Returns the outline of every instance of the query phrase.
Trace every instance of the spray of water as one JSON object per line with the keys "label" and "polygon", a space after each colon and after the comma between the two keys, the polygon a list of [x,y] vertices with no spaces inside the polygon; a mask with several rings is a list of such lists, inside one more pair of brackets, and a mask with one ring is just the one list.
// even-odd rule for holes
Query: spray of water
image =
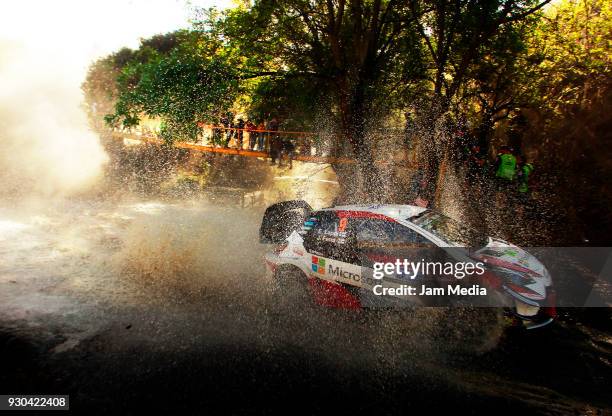
{"label": "spray of water", "polygon": [[192,209],[160,205],[163,209],[156,210],[157,204],[142,204],[142,210],[151,213],[138,216],[131,223],[125,233],[121,250],[115,255],[115,264],[125,276],[154,289],[151,293],[166,295],[197,296],[207,292],[232,292],[257,289],[259,282],[253,280],[261,277],[263,269],[262,248],[257,243],[259,213],[235,208],[194,205]]}
{"label": "spray of water", "polygon": [[101,168],[106,158],[97,138],[88,128],[84,112],[80,109],[81,93],[74,82],[53,65],[48,65],[43,57],[23,45],[5,42],[0,44],[0,79],[4,80],[0,93],[0,194],[13,196],[33,194],[44,197],[64,195],[80,190],[94,182],[101,172]]}

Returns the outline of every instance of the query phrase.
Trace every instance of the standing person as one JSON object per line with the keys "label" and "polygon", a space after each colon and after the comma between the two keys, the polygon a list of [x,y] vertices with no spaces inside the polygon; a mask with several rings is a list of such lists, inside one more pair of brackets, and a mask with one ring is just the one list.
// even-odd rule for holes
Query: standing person
{"label": "standing person", "polygon": [[533,165],[530,163],[524,163],[519,167],[518,178],[518,192],[523,195],[527,196],[529,192],[529,178],[534,169]]}
{"label": "standing person", "polygon": [[279,123],[275,116],[271,120],[268,125],[268,129],[270,132],[270,147],[271,165],[275,164],[277,159],[279,159],[279,166],[280,164],[280,154],[282,145],[280,137],[278,134]]}
{"label": "standing person", "polygon": [[471,146],[469,154],[467,161],[467,172],[468,184],[471,185],[480,184],[480,181],[485,169],[486,159],[481,150],[480,146],[476,144]]}
{"label": "standing person", "polygon": [[414,140],[416,133],[416,123],[414,115],[412,111],[406,111],[404,114],[405,118],[404,137],[404,143],[405,147],[409,150],[413,149],[414,145]]}
{"label": "standing person", "polygon": [[521,164],[518,173],[518,200],[519,204],[517,204],[516,213],[517,218],[519,218],[521,223],[522,223],[526,220],[525,215],[525,209],[529,213],[531,197],[530,196],[530,191],[529,182],[531,174],[534,169],[531,163],[526,162]]}
{"label": "standing person", "polygon": [[234,117],[232,113],[228,111],[227,118],[226,133],[226,137],[225,148],[229,147],[229,143],[230,143],[234,136]]}
{"label": "standing person", "polygon": [[229,147],[229,144],[235,136],[235,122],[232,115],[232,117],[230,119],[229,128],[227,132],[227,142],[226,147]]}
{"label": "standing person", "polygon": [[413,199],[413,204],[421,207],[425,208],[429,205],[429,201],[423,198],[422,196],[427,187],[427,181],[426,176],[422,168],[419,168],[414,174],[411,179],[410,192],[410,198]]}
{"label": "standing person", "polygon": [[498,208],[514,201],[515,199],[516,186],[514,181],[516,176],[517,159],[512,150],[509,146],[502,146],[496,159],[495,166],[495,176],[497,180],[497,187],[496,204]]}
{"label": "standing person", "polygon": [[212,145],[216,147],[222,144],[222,131],[221,127],[224,125],[222,123],[223,117],[220,117],[218,122],[213,124]]}
{"label": "standing person", "polygon": [[265,134],[266,126],[264,121],[262,120],[257,126],[257,146],[259,151],[265,151]]}
{"label": "standing person", "polygon": [[221,117],[220,121],[221,127],[222,125],[224,132],[225,130],[225,135],[226,139],[224,143],[223,142],[223,147],[228,147],[230,139],[231,139],[229,127],[230,127],[229,113]]}
{"label": "standing person", "polygon": [[528,127],[528,121],[523,113],[519,113],[512,118],[509,123],[508,142],[509,146],[520,151],[522,148],[522,143],[524,135]]}
{"label": "standing person", "polygon": [[471,126],[469,122],[464,116],[461,116],[458,122],[455,130],[453,134],[453,145],[454,151],[453,153],[457,162],[464,163],[468,161],[472,155],[473,147],[476,144],[470,130]]}
{"label": "standing person", "polygon": [[236,124],[236,136],[237,148],[242,151],[243,146],[243,142],[245,123],[243,119],[239,118]]}
{"label": "standing person", "polygon": [[254,150],[255,145],[257,137],[257,133],[255,131],[256,127],[255,125],[251,120],[247,120],[245,127],[248,133],[249,137],[249,147],[248,145],[249,150]]}
{"label": "standing person", "polygon": [[306,135],[301,138],[301,144],[300,148],[299,153],[300,154],[308,156],[311,156],[312,148],[312,141],[311,136],[307,135]]}
{"label": "standing person", "polygon": [[508,146],[502,146],[498,155],[496,159],[495,168],[495,176],[502,180],[511,182],[515,180],[517,165],[517,159],[512,149]]}
{"label": "standing person", "polygon": [[291,138],[286,138],[282,140],[281,154],[279,156],[279,166],[280,166],[282,159],[282,155],[285,154],[287,155],[289,163],[289,169],[292,169],[292,160],[294,156],[295,149],[295,145],[292,140]]}

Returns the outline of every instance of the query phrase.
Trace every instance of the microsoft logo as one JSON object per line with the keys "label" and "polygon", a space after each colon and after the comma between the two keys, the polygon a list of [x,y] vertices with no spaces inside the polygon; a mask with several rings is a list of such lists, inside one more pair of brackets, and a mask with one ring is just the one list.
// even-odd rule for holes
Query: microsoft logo
{"label": "microsoft logo", "polygon": [[325,273],[325,259],[317,257],[318,256],[312,256],[312,271],[319,274],[324,275]]}

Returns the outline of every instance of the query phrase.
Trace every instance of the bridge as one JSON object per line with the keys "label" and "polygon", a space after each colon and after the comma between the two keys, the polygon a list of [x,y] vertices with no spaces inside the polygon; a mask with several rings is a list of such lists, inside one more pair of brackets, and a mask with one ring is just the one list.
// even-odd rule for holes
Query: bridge
{"label": "bridge", "polygon": [[[206,126],[210,129],[242,131],[250,136],[243,136],[242,147],[237,146],[238,141],[232,138],[235,147],[230,147],[228,142],[224,145],[214,145],[211,140],[202,139],[201,143],[195,143],[179,141],[173,143],[174,147],[203,152],[259,158],[270,158],[269,145],[260,150],[245,149],[244,145],[249,143],[251,134],[255,132],[259,134],[263,133],[271,133],[283,137],[291,135],[314,135],[313,133],[260,130],[256,131],[246,129],[228,128],[213,126]],[[312,146],[296,146],[297,151],[291,156],[292,160],[310,163],[333,164],[355,164],[356,160],[351,158],[317,155],[317,148],[312,156]],[[153,134],[143,134],[119,132],[112,132],[112,138],[122,140],[126,143],[148,143],[162,145],[166,141]],[[437,179],[436,193],[433,200],[439,200],[442,184],[446,175],[447,161],[443,159]],[[420,166],[416,159],[416,154],[413,153],[400,164],[405,168],[417,170]],[[385,159],[374,162],[381,165],[392,165],[393,160]],[[270,135],[268,134],[266,141],[270,140]],[[308,155],[304,150],[310,153]]]}
{"label": "bridge", "polygon": [[[208,131],[210,135],[204,135],[200,142],[190,142],[178,141],[173,143],[174,147],[204,152],[260,158],[270,158],[270,138],[275,135],[284,140],[296,141],[295,148],[291,156],[292,160],[313,163],[338,164],[356,164],[356,159],[345,157],[337,157],[321,154],[324,153],[312,145],[312,138],[317,134],[309,132],[242,129],[200,124],[204,131]],[[113,138],[130,142],[148,143],[161,145],[166,142],[153,133],[130,133],[114,131],[112,134]],[[264,135],[264,148],[255,150],[248,147],[252,134]],[[223,141],[227,140],[226,145],[214,144],[212,138],[217,134],[225,135],[229,131],[231,140],[223,139]],[[415,159],[415,154],[412,158],[406,161],[406,166],[416,168],[418,164]],[[243,134],[242,145],[240,147],[236,137],[239,132]],[[379,160],[376,164],[390,164],[390,160]]]}

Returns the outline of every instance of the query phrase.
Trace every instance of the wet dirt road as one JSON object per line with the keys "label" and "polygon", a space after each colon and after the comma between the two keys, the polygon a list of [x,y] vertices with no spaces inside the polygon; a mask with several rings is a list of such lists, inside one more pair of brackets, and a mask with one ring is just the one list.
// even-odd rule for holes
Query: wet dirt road
{"label": "wet dirt road", "polygon": [[592,311],[563,311],[559,324],[538,333],[511,333],[489,340],[495,348],[477,355],[463,329],[472,325],[457,316],[451,333],[440,331],[440,321],[447,318],[441,310],[418,310],[407,316],[365,316],[326,310],[295,302],[293,295],[280,296],[263,277],[262,247],[256,244],[260,210],[214,206],[200,200],[168,202],[125,197],[118,201],[75,199],[0,209],[0,391],[7,393],[44,393],[71,394],[71,409],[95,414],[132,413],[148,410],[188,413],[267,413],[271,411],[319,413],[340,405],[342,413],[372,413],[399,414],[418,409],[479,414],[609,414],[611,403],[608,384],[612,375],[612,342],[608,317]]}

